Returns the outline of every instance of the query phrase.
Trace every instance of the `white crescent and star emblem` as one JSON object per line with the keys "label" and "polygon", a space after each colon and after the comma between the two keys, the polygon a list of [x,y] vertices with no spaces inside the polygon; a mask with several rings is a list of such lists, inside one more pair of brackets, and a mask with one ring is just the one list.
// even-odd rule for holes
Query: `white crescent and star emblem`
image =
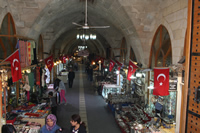
{"label": "white crescent and star emblem", "polygon": [[47,64],[52,65],[48,62],[51,62],[51,59],[49,59],[48,61],[47,59]]}
{"label": "white crescent and star emblem", "polygon": [[111,66],[113,66],[113,62],[109,62],[111,63]]}
{"label": "white crescent and star emblem", "polygon": [[[158,82],[160,77],[164,77],[164,82],[166,79],[166,78],[165,74],[162,73],[157,76],[157,80]],[[164,84],[161,82],[158,84],[161,86]]]}
{"label": "white crescent and star emblem", "polygon": [[[18,59],[15,58],[12,63],[12,64],[14,68],[14,63],[17,62],[19,62]],[[18,68],[18,67],[16,67],[15,69],[17,72]]]}
{"label": "white crescent and star emblem", "polygon": [[133,67],[134,66],[130,65],[131,69],[131,73],[133,71]]}

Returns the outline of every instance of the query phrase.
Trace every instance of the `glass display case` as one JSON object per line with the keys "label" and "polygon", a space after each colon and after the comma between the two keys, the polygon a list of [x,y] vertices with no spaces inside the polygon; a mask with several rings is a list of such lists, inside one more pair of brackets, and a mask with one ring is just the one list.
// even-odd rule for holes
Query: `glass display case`
{"label": "glass display case", "polygon": [[[176,110],[177,96],[177,91],[175,90],[172,91],[171,89],[169,92],[169,95],[167,96],[162,96],[163,100],[163,109],[162,118],[169,121],[169,120],[171,121],[175,121],[176,114]],[[153,94],[153,89],[151,89],[150,92],[149,99],[148,112],[152,117],[155,112],[155,103],[157,100]]]}
{"label": "glass display case", "polygon": [[106,84],[103,86],[102,95],[106,100],[108,98],[108,94],[117,94],[121,93],[121,91],[122,87],[115,84]]}

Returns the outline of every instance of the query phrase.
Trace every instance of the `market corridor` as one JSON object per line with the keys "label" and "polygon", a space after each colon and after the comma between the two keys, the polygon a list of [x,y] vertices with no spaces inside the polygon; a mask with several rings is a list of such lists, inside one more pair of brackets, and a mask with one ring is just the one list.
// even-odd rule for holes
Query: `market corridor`
{"label": "market corridor", "polygon": [[69,130],[70,126],[70,116],[75,113],[81,114],[80,115],[82,119],[86,124],[88,133],[119,133],[121,132],[115,121],[114,117],[110,111],[108,109],[104,100],[101,96],[96,93],[94,88],[89,80],[87,80],[87,75],[84,70],[84,66],[81,64],[79,64],[79,71],[75,71],[75,79],[72,88],[69,88],[67,83],[66,85],[67,91],[66,93],[67,105],[59,105],[57,114],[58,120],[58,125]]}

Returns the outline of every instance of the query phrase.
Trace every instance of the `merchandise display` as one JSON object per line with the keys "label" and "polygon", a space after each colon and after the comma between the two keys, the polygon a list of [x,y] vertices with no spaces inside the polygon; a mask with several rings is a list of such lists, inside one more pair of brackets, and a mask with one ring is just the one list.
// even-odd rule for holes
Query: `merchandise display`
{"label": "merchandise display", "polygon": [[50,112],[50,108],[46,106],[48,105],[45,104],[40,104],[36,105],[22,106],[21,106],[17,108],[14,110],[12,110],[12,113],[16,113],[17,114],[17,118],[15,119],[19,120],[31,122],[36,122],[40,124],[42,127],[45,123],[45,118]]}
{"label": "merchandise display", "polygon": [[108,98],[108,94],[117,94],[121,93],[121,88],[122,90],[121,86],[119,86],[115,84],[104,84],[103,88],[102,93],[103,98],[107,99]]}

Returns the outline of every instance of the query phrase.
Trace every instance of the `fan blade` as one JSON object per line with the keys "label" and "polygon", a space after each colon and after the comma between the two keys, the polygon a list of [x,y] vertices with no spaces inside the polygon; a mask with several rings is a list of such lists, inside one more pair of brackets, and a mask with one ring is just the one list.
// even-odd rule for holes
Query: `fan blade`
{"label": "fan blade", "polygon": [[74,22],[72,22],[73,25],[80,26],[82,27],[83,25],[78,24]]}
{"label": "fan blade", "polygon": [[89,26],[89,28],[109,28],[111,26]]}

